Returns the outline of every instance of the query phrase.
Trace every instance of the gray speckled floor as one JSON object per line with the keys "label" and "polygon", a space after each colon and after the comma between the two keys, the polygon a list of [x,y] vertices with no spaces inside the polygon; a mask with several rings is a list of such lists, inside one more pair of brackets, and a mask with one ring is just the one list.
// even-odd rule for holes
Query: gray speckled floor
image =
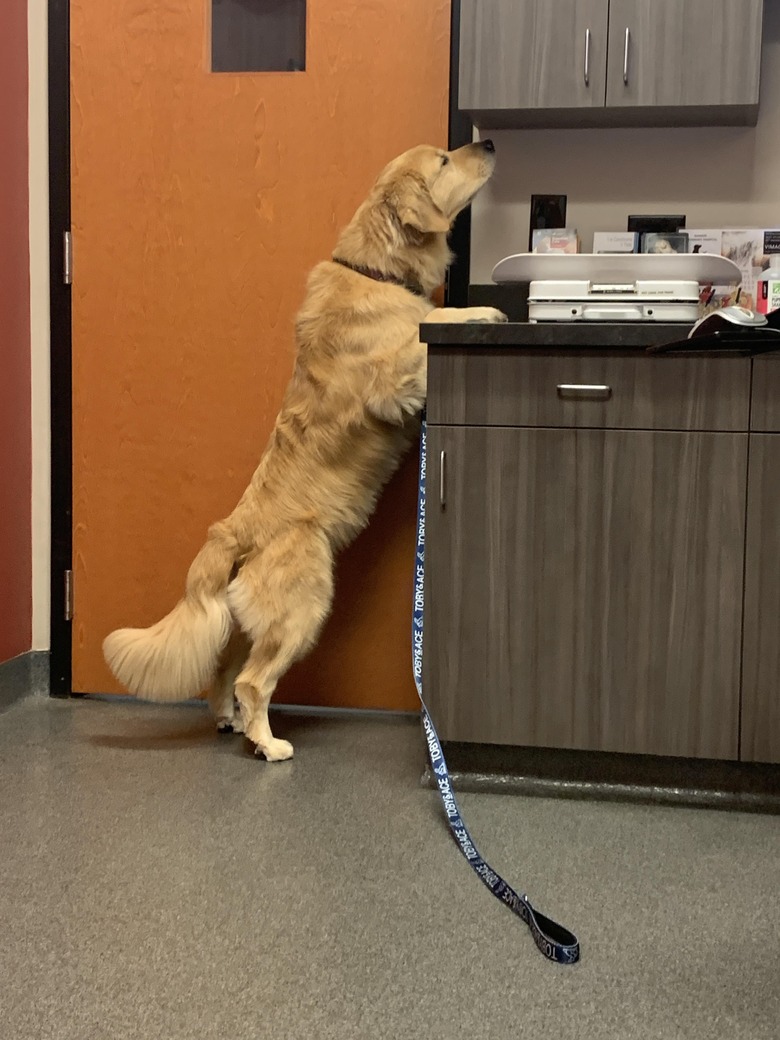
{"label": "gray speckled floor", "polygon": [[443,827],[434,794],[419,786],[423,750],[416,722],[406,719],[281,717],[276,729],[297,744],[294,761],[271,766],[247,756],[239,738],[217,738],[204,711],[197,707],[159,708],[123,702],[29,700],[0,715],[0,1034],[8,1040],[236,1040],[262,1038],[353,1038],[357,1040],[539,1037],[560,1040],[776,1040],[780,1032],[780,821],[774,817],[481,795],[462,796],[463,811],[484,853],[543,908],[580,933],[584,959],[576,968],[556,968],[539,956],[526,930],[474,879]]}

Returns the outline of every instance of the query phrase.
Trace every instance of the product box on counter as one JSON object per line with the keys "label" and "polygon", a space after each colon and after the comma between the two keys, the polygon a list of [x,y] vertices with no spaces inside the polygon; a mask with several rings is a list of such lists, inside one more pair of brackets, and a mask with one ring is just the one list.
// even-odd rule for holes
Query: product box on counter
{"label": "product box on counter", "polygon": [[597,254],[632,254],[638,252],[638,235],[633,232],[594,232],[592,253]]}
{"label": "product box on counter", "polygon": [[697,230],[685,229],[688,239],[688,253],[703,253],[715,255],[722,255],[722,239],[723,231],[712,229]]}
{"label": "product box on counter", "polygon": [[532,253],[562,253],[575,254],[580,251],[579,237],[576,229],[534,229],[532,236]]}
{"label": "product box on counter", "polygon": [[614,255],[640,253],[689,253],[688,239],[686,231],[676,232],[604,232],[594,232],[592,253],[597,254],[610,254]]}

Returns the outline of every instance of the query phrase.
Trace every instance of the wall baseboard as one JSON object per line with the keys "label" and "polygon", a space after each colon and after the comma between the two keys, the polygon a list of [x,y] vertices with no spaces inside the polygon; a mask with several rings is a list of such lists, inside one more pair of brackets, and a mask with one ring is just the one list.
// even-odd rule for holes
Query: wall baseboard
{"label": "wall baseboard", "polygon": [[49,651],[31,651],[0,664],[0,714],[27,697],[33,695],[49,695]]}

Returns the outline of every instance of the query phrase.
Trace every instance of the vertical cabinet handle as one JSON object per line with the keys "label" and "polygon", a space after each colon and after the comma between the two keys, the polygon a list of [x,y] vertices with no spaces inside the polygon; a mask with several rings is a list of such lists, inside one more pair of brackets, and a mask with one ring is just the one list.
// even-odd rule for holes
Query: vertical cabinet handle
{"label": "vertical cabinet handle", "polygon": [[586,28],[585,39],[584,68],[584,82],[586,87],[588,87],[590,83],[590,60],[591,38],[591,30]]}
{"label": "vertical cabinet handle", "polygon": [[630,30],[627,26],[625,30],[624,49],[623,74],[623,79],[624,85],[628,85],[629,79],[629,64],[630,42]]}
{"label": "vertical cabinet handle", "polygon": [[445,507],[446,499],[446,480],[445,475],[446,453],[443,449],[440,454],[440,472],[439,489],[440,505],[442,509]]}

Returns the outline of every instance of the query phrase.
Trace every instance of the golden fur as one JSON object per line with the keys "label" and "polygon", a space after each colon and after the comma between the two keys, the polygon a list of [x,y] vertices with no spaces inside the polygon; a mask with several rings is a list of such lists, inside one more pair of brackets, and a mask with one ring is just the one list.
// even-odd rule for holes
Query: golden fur
{"label": "golden fur", "polygon": [[207,540],[189,569],[184,596],[171,613],[150,628],[115,630],[104,642],[104,656],[115,675],[132,692],[149,700],[183,700],[211,685],[209,699],[220,729],[243,731],[269,761],[288,759],[294,751],[288,742],[272,737],[267,708],[280,676],[313,646],[332,605],[334,553],[349,543],[367,523],[381,491],[416,436],[426,393],[426,348],[419,340],[419,324],[425,321],[506,320],[494,308],[435,308],[428,295],[442,283],[451,255],[445,238],[452,222],[493,172],[493,145],[471,144],[450,153],[426,145],[415,148],[390,162],[340,238],[333,257],[422,287],[421,296],[398,284],[380,281],[330,260],[317,265],[310,274],[305,299],[296,324],[297,355],[293,374],[268,444],[250,484],[231,515],[210,527]]}

